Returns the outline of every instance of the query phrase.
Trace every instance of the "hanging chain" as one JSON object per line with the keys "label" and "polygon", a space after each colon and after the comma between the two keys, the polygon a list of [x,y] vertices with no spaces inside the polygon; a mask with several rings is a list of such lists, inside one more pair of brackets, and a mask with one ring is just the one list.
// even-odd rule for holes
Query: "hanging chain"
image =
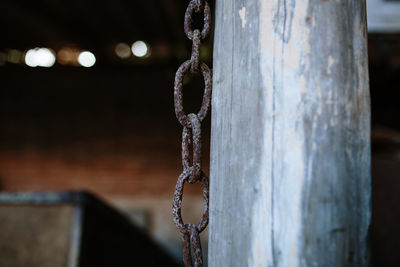
{"label": "hanging chain", "polygon": [[[176,226],[183,235],[182,248],[183,246],[183,258],[185,267],[192,267],[192,261],[195,267],[203,267],[201,244],[199,234],[208,226],[209,192],[209,182],[208,178],[201,168],[201,123],[206,116],[210,107],[212,84],[212,75],[208,66],[199,59],[201,41],[207,37],[210,31],[211,14],[210,7],[207,1],[203,0],[191,0],[185,12],[184,29],[186,36],[193,42],[192,49],[191,59],[184,62],[178,69],[175,77],[174,94],[175,113],[178,120],[183,127],[182,140],[182,159],[183,171],[178,178],[174,193],[173,208],[173,219]],[[193,184],[197,182],[201,182],[203,193],[203,213],[201,221],[198,225],[183,222],[181,214],[183,192],[184,184],[187,182]],[[189,71],[193,74],[200,74],[203,76],[205,85],[202,103],[200,110],[197,114],[192,113],[186,114],[183,109],[183,97],[182,86],[184,75]],[[192,29],[192,16],[194,12],[197,13],[203,12],[204,16],[203,30]]]}

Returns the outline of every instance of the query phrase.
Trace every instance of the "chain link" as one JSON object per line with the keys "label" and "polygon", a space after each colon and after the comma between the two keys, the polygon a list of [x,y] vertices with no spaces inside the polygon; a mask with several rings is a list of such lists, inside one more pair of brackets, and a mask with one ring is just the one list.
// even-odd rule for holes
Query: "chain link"
{"label": "chain link", "polygon": [[[182,138],[182,159],[183,171],[178,178],[174,193],[173,206],[172,210],[174,223],[183,235],[182,245],[183,251],[183,258],[185,267],[192,267],[194,262],[194,267],[203,267],[202,255],[202,251],[199,234],[207,227],[209,218],[209,179],[206,174],[202,171],[201,162],[201,123],[206,116],[210,108],[212,85],[212,74],[210,68],[204,63],[200,61],[200,48],[201,40],[206,39],[210,31],[211,13],[210,7],[207,1],[203,0],[191,0],[185,12],[184,27],[185,34],[192,42],[192,50],[191,59],[184,62],[178,69],[175,76],[174,95],[175,112],[178,120],[183,127]],[[191,223],[184,223],[181,215],[183,192],[185,182],[192,184],[199,182],[201,183],[203,194],[203,214],[198,226]],[[202,74],[205,84],[201,108],[197,114],[194,113],[186,114],[183,107],[183,80],[184,76],[189,70],[193,74]],[[197,13],[203,12],[204,16],[203,23],[203,29],[192,29],[192,16],[194,12]]]}
{"label": "chain link", "polygon": [[[179,68],[176,74],[175,79],[174,95],[175,109],[176,116],[181,125],[188,128],[191,128],[191,125],[187,115],[185,114],[183,106],[183,95],[182,91],[183,87],[183,78],[186,73],[191,67],[191,59],[183,63]],[[211,100],[212,78],[211,70],[209,68],[205,63],[200,63],[200,69],[204,79],[205,88],[204,91],[202,104],[200,110],[197,114],[200,122],[205,118],[209,109]]]}

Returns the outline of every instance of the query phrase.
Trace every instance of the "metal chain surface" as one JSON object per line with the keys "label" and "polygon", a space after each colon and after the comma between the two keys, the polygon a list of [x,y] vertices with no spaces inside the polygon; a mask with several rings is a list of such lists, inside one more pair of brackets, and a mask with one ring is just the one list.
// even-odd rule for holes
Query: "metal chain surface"
{"label": "metal chain surface", "polygon": [[[182,248],[183,246],[183,260],[186,267],[197,267],[203,267],[201,244],[199,234],[208,226],[209,194],[209,180],[206,174],[202,171],[201,164],[201,123],[206,116],[210,108],[212,85],[212,74],[210,68],[199,59],[201,41],[207,37],[210,31],[211,14],[210,7],[207,1],[203,0],[191,0],[185,12],[184,29],[186,36],[193,41],[191,59],[184,62],[178,69],[175,77],[174,92],[174,100],[176,117],[183,127],[182,140],[182,159],[183,171],[178,178],[174,193],[173,208],[173,219],[176,226],[183,235]],[[184,184],[187,182],[191,184],[200,182],[202,187],[203,193],[204,204],[202,218],[198,225],[183,222],[181,214]],[[183,107],[183,81],[184,75],[189,71],[193,74],[200,74],[203,76],[205,85],[201,108],[197,114],[192,113],[186,114]],[[192,14],[201,12],[204,14],[203,29],[192,29]]]}

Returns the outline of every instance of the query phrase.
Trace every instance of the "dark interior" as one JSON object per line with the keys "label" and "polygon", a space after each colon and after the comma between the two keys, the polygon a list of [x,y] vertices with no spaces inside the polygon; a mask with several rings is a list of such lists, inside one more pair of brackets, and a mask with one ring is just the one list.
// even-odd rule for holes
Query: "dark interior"
{"label": "dark interior", "polygon": [[[0,105],[0,190],[12,191],[25,190],[48,190],[87,189],[104,196],[123,195],[143,195],[153,197],[171,194],[180,168],[180,126],[175,117],[173,102],[173,84],[175,72],[179,65],[190,56],[191,43],[183,33],[183,15],[188,1],[158,0],[125,0],[103,1],[58,0],[20,1],[5,0],[0,2]],[[375,266],[400,266],[400,260],[396,255],[400,248],[400,231],[398,225],[400,218],[400,178],[400,104],[400,34],[369,34],[369,56],[372,111],[373,199],[373,221],[371,231],[372,255]],[[27,50],[36,47],[48,47],[57,52],[64,47],[77,48],[90,51],[96,55],[96,63],[91,69],[57,63],[51,68],[30,68],[20,60],[10,59],[10,50],[15,50],[20,59]],[[138,40],[146,41],[151,49],[151,55],[146,58],[131,57],[127,59],[118,58],[114,52],[116,44],[123,42],[129,45]],[[188,109],[197,110],[202,94],[201,77],[189,76],[185,78],[185,104]],[[72,176],[66,171],[77,164],[91,170],[105,164],[115,173],[114,178],[106,175],[90,176]],[[201,58],[210,65],[212,58],[212,37],[201,49]],[[124,160],[141,162],[139,167],[127,170],[115,167]],[[57,158],[66,164],[62,169],[44,163]],[[32,169],[15,176],[11,175],[17,165]],[[206,126],[204,148],[208,147],[210,126]],[[191,187],[187,191],[193,195],[198,195],[200,191]],[[134,174],[135,178],[131,180],[125,178]]]}

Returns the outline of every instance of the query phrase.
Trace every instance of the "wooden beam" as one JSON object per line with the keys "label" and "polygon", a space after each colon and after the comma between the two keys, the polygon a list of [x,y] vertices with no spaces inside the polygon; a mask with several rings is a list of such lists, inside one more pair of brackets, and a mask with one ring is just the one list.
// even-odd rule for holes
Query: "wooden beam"
{"label": "wooden beam", "polygon": [[367,59],[365,1],[345,0],[325,0],[317,1],[295,0],[221,0],[216,2],[216,18],[214,52],[214,81],[212,107],[209,263],[211,267],[238,266],[368,266],[368,244],[367,240],[370,218],[370,108]]}

